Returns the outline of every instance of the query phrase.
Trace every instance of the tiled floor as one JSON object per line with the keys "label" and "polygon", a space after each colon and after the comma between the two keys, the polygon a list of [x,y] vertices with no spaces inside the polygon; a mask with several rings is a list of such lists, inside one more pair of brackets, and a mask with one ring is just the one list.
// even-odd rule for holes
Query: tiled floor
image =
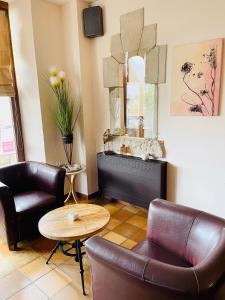
{"label": "tiled floor", "polygon": [[[0,300],[8,299],[13,300],[42,300],[46,299],[63,300],[67,299],[70,300],[91,300],[91,279],[88,258],[84,256],[85,281],[87,296],[82,296],[79,268],[78,264],[71,258],[65,256],[59,252],[54,255],[48,266],[45,263],[50,251],[56,243],[41,237],[31,241],[18,244],[22,250],[15,252],[10,252],[4,242],[0,240]],[[104,230],[99,234],[105,238],[126,248],[132,249],[139,241],[144,239],[146,234],[147,212],[145,209],[129,205],[123,202],[102,201],[97,199],[90,202],[104,205],[109,211],[111,215],[111,221]],[[81,204],[88,201],[80,199]]]}

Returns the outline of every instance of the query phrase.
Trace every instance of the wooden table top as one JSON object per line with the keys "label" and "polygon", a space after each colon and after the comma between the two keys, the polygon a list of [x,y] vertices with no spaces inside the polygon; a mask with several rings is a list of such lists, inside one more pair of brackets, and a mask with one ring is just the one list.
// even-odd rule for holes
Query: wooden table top
{"label": "wooden table top", "polygon": [[[77,204],[73,205],[68,205],[61,207],[49,212],[40,219],[38,226],[40,233],[47,238],[54,240],[61,240],[68,241],[77,240],[89,237],[101,231],[108,223],[110,219],[110,213],[105,208],[98,205],[88,204]],[[78,219],[74,221],[68,220],[67,216],[69,212],[74,212],[78,213]]]}

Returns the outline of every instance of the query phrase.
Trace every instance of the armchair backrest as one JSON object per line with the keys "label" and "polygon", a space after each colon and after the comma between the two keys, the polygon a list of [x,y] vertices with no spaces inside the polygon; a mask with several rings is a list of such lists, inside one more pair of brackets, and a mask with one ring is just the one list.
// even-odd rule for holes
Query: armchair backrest
{"label": "armchair backrest", "polygon": [[61,198],[64,196],[62,187],[64,183],[65,174],[65,170],[57,167],[42,163],[37,162],[27,161],[4,167],[0,168],[0,181],[9,187],[12,193],[15,194],[27,191],[38,190],[44,191],[51,194],[56,195]]}
{"label": "armchair backrest", "polygon": [[4,183],[5,185],[9,186],[13,194],[29,190],[32,190],[32,183],[29,179],[27,172],[27,162],[22,162],[20,163],[19,163],[4,167],[0,168],[0,182]]}
{"label": "armchair backrest", "polygon": [[[167,201],[159,200],[155,200],[151,202],[149,212],[147,237],[183,258],[194,266],[200,263],[209,256],[212,251],[218,246],[220,241],[224,234],[225,222],[223,219],[192,208],[176,205]],[[225,243],[223,246],[225,249]]]}

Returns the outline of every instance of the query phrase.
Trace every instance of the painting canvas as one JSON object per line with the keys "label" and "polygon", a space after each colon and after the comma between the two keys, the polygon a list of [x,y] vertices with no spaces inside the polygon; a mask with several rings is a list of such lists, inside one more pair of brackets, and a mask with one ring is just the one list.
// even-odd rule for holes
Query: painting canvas
{"label": "painting canvas", "polygon": [[173,84],[172,89],[171,112],[172,115],[208,116],[215,116],[219,114],[219,107],[220,85],[221,77],[222,57],[223,39],[217,39],[199,43],[175,47],[174,51],[173,70]]}

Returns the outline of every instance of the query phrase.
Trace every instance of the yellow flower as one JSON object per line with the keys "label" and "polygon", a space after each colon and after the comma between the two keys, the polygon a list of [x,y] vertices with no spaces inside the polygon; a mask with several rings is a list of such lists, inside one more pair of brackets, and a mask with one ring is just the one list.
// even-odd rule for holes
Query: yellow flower
{"label": "yellow flower", "polygon": [[64,81],[66,76],[65,72],[61,70],[61,71],[58,72],[58,76],[61,81],[63,82]]}
{"label": "yellow flower", "polygon": [[53,67],[50,67],[49,71],[51,76],[57,76],[58,74],[57,67],[55,66],[51,66]]}
{"label": "yellow flower", "polygon": [[51,76],[49,80],[50,80],[50,83],[53,88],[56,88],[60,86],[60,79],[56,76]]}

